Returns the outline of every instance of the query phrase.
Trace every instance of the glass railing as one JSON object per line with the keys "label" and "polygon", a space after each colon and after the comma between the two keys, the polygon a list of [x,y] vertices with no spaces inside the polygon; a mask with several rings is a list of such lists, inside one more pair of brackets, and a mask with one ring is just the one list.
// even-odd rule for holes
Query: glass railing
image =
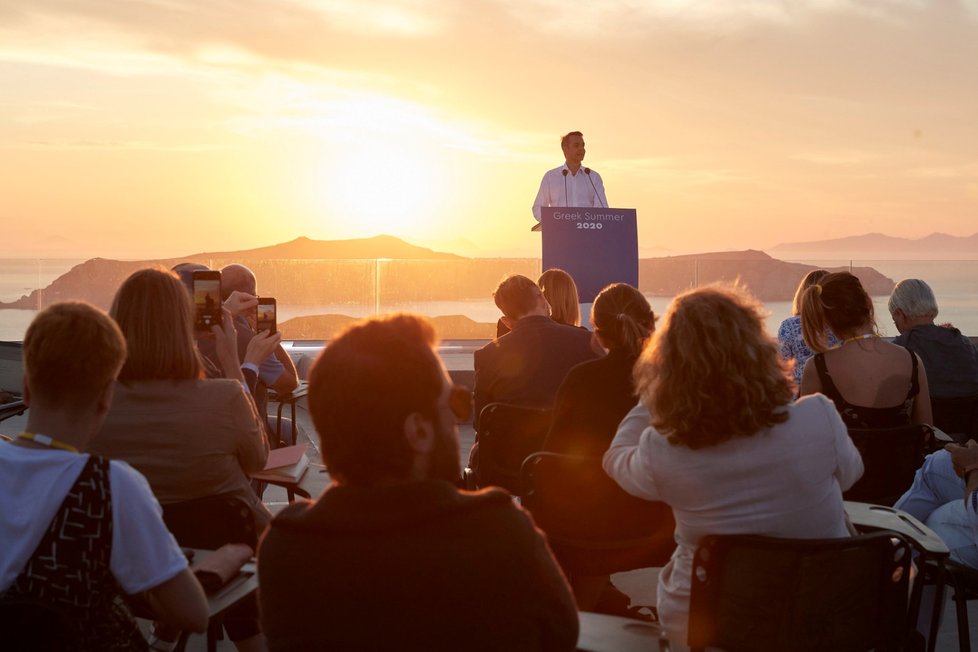
{"label": "glass railing", "polygon": [[[485,340],[493,337],[499,312],[491,298],[492,291],[504,275],[518,273],[536,279],[541,271],[540,259],[362,260],[257,259],[226,257],[196,259],[214,270],[234,262],[244,264],[256,273],[260,295],[277,298],[279,328],[288,340],[327,340],[351,321],[369,315],[403,311],[417,312],[433,318],[442,340]],[[718,281],[739,280],[763,301],[769,313],[767,325],[772,334],[790,311],[797,282],[813,267],[851,270],[862,279],[875,301],[878,326],[884,335],[897,334],[885,305],[894,283],[902,278],[922,278],[935,290],[941,310],[938,322],[951,322],[969,336],[978,334],[978,260],[835,260],[777,261],[760,254],[755,258],[733,255],[714,255],[645,259],[640,262],[639,286],[658,315],[664,312],[677,292]],[[121,281],[147,263],[98,259],[84,261],[60,259],[0,259],[0,340],[20,340],[37,310],[51,303],[71,299],[86,300],[107,310]],[[183,259],[159,261],[167,268]]]}

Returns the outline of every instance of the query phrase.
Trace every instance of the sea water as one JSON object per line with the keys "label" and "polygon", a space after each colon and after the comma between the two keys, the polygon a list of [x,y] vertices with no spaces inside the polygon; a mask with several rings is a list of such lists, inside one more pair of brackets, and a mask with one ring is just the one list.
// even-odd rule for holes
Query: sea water
{"label": "sea water", "polygon": [[[951,322],[967,335],[978,336],[978,261],[865,261],[853,261],[854,266],[869,266],[895,281],[905,278],[922,278],[935,290],[940,308],[938,323]],[[278,305],[279,324],[298,316],[330,314],[341,314],[359,318],[378,313],[409,311],[431,316],[450,315],[463,315],[477,322],[495,323],[500,313],[490,297],[491,288],[487,288],[486,299],[480,300],[376,303],[368,298],[357,304]],[[0,264],[0,301],[14,301],[38,288],[43,288],[82,261],[73,259],[1,259]],[[0,309],[0,340],[13,341],[21,340],[36,311],[36,305],[30,309]],[[791,300],[765,302],[768,331],[775,335],[782,320],[791,315]],[[887,308],[887,297],[873,297],[879,329],[883,335],[892,336],[897,334]],[[673,297],[647,296],[656,315],[663,315]],[[838,268],[840,261],[793,261]],[[39,300],[43,306],[43,294]]]}

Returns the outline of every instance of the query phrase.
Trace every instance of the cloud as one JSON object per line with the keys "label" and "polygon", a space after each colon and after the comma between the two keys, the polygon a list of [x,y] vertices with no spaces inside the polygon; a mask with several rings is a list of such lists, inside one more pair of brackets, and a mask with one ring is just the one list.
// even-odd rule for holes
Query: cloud
{"label": "cloud", "polygon": [[789,157],[793,160],[827,166],[851,167],[878,161],[882,156],[879,152],[857,149],[836,149],[799,153]]}
{"label": "cloud", "polygon": [[36,150],[119,150],[142,151],[179,152],[200,152],[221,150],[226,148],[222,146],[203,144],[176,144],[145,141],[97,140],[32,140],[1,147],[3,149]]}

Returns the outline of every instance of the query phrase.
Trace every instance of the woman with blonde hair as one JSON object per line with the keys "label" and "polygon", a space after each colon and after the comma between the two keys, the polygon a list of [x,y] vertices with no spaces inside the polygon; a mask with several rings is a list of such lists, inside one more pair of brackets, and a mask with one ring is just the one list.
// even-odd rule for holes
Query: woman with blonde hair
{"label": "woman with blonde hair", "polygon": [[792,402],[793,388],[785,362],[781,360],[776,341],[765,333],[762,305],[737,287],[712,286],[690,291],[675,298],[660,329],[656,331],[634,367],[641,404],[626,416],[604,458],[604,469],[626,491],[643,499],[663,501],[671,506],[676,520],[677,549],[658,577],[658,616],[675,646],[685,645],[692,559],[699,541],[708,534],[754,534],[792,538],[847,537],[842,495],[860,476],[864,467],[832,402],[819,395]]}
{"label": "woman with blonde hair", "polygon": [[[156,267],[134,272],[117,290],[110,312],[126,339],[127,356],[116,383],[112,405],[102,426],[89,447],[93,452],[129,463],[146,477],[158,501],[164,505],[220,494],[236,494],[248,505],[260,534],[271,520],[271,514],[252,489],[248,474],[263,469],[269,450],[263,424],[248,392],[238,360],[237,337],[229,312],[225,311],[222,326],[212,327],[221,363],[228,379],[204,379],[202,365],[194,343],[194,308],[189,294],[176,274]],[[264,650],[255,601],[237,609],[225,621],[229,636],[239,650]],[[257,339],[249,348],[246,360],[265,359],[278,338]]]}
{"label": "woman with blonde hair", "polygon": [[[800,314],[801,310],[801,298],[807,288],[815,284],[830,272],[823,269],[815,269],[806,274],[799,284],[792,302],[792,314],[781,323],[778,332],[778,340],[780,344],[780,352],[784,360],[793,362],[793,374],[796,385],[800,387],[802,374],[806,363],[814,354],[803,339]],[[830,346],[839,343],[831,332],[827,334],[827,339]]]}
{"label": "woman with blonde hair", "polygon": [[[932,417],[926,372],[918,356],[913,352],[883,340],[878,333],[874,319],[872,302],[858,278],[847,272],[837,272],[825,276],[803,293],[801,306],[802,328],[805,340],[815,354],[804,370],[800,391],[802,395],[821,393],[832,399],[847,426],[855,428],[880,428],[919,423],[932,423]],[[825,334],[829,329],[841,340],[841,344],[831,348]]]}
{"label": "woman with blonde hair", "polygon": [[551,307],[551,318],[555,321],[572,326],[581,327],[581,321],[578,290],[572,277],[565,270],[553,268],[545,271],[539,278],[537,283]]}

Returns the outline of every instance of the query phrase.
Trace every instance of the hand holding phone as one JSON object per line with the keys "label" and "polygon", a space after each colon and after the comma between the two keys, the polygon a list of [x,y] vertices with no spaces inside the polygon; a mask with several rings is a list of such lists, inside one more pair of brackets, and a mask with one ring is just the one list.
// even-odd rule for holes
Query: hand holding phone
{"label": "hand holding phone", "polygon": [[233,317],[243,313],[247,310],[254,309],[258,303],[258,298],[254,295],[235,290],[228,297],[224,303],[224,308],[225,306]]}

